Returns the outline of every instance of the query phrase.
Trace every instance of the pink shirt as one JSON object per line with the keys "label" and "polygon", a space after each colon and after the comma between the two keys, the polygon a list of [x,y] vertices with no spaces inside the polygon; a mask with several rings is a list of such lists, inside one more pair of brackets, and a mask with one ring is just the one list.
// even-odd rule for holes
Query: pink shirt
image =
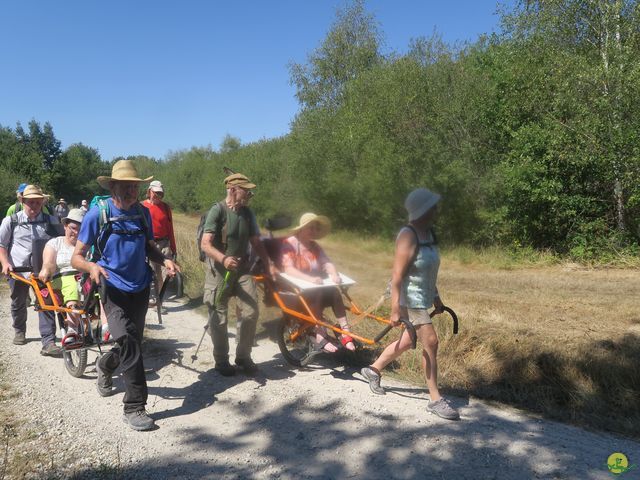
{"label": "pink shirt", "polygon": [[293,267],[302,272],[313,275],[320,275],[323,271],[324,264],[331,262],[320,246],[316,242],[312,241],[309,248],[305,247],[295,236],[290,236],[284,240],[282,247],[282,263],[284,268]]}

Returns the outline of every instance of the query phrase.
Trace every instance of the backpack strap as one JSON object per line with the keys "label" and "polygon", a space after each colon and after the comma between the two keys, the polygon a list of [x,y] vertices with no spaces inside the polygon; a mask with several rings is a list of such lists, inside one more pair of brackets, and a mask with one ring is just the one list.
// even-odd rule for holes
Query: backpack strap
{"label": "backpack strap", "polygon": [[229,215],[228,209],[224,201],[218,201],[219,212],[217,220],[218,224],[220,224],[220,222],[223,218],[224,215],[224,221],[222,225],[220,236],[221,243],[223,250],[225,254],[227,246]]}
{"label": "backpack strap", "polygon": [[132,215],[124,215],[115,217],[111,217],[108,199],[100,198],[96,202],[99,208],[99,232],[94,247],[94,252],[92,256],[93,263],[103,256],[104,249],[109,238],[113,233],[123,235],[130,234],[135,235],[140,234],[140,230],[134,230],[114,229],[113,223],[119,221],[124,221],[139,220],[146,240],[148,236],[149,228],[149,224],[145,215],[143,208],[139,202],[135,203],[136,214]]}
{"label": "backpack strap", "polygon": [[416,245],[411,260],[408,264],[404,273],[403,274],[404,278],[412,267],[416,260],[419,252],[420,247],[426,246],[431,247],[436,244],[437,244],[436,239],[435,232],[432,227],[429,232],[431,234],[432,240],[430,241],[425,241],[421,242],[417,230],[410,224],[406,224],[403,228],[407,228],[412,231],[415,237],[416,241]]}

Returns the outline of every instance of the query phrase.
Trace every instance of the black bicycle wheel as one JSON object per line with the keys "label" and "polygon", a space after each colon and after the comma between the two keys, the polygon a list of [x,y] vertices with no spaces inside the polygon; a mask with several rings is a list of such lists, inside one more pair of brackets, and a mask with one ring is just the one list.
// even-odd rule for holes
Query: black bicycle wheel
{"label": "black bicycle wheel", "polygon": [[84,347],[80,349],[74,350],[63,351],[63,357],[65,366],[67,371],[74,377],[78,378],[82,377],[86,368],[87,364],[87,351]]}
{"label": "black bicycle wheel", "polygon": [[[309,334],[305,331],[300,333],[300,321],[285,316],[280,322],[278,329],[278,345],[282,354],[286,361],[292,365],[299,367],[304,366],[304,361],[311,350],[311,344]],[[292,334],[299,333],[294,340],[292,340]]]}

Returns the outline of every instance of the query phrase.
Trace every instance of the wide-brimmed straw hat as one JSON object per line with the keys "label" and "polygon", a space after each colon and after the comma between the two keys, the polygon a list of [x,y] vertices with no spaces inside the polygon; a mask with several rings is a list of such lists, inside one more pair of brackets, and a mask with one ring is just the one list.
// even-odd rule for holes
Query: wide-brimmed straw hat
{"label": "wide-brimmed straw hat", "polygon": [[292,233],[297,233],[304,228],[312,223],[316,223],[318,227],[316,231],[315,239],[320,239],[327,235],[331,230],[331,222],[328,217],[320,215],[316,215],[315,213],[307,212],[301,216],[299,221],[299,225],[292,229]]}
{"label": "wide-brimmed straw hat", "polygon": [[96,178],[101,187],[109,190],[109,183],[113,181],[125,181],[144,182],[148,182],[153,179],[153,175],[144,179],[139,178],[138,172],[132,160],[118,160],[113,166],[111,176],[100,176]]}
{"label": "wide-brimmed straw hat", "polygon": [[70,210],[67,216],[62,218],[62,223],[66,225],[69,221],[73,221],[79,223],[81,223],[85,214],[86,213],[82,210],[78,208],[75,208]]}
{"label": "wide-brimmed straw hat", "polygon": [[441,197],[440,195],[425,188],[419,188],[414,190],[407,196],[404,204],[409,216],[409,221],[417,220],[440,201]]}
{"label": "wide-brimmed straw hat", "polygon": [[23,196],[24,199],[45,199],[49,198],[49,195],[44,194],[41,189],[41,188],[35,185],[26,185],[28,186],[24,189]]}

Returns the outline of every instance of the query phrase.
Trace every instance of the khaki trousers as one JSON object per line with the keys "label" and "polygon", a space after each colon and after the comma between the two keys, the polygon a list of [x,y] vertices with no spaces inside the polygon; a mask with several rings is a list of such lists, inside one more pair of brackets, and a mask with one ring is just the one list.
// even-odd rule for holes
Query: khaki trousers
{"label": "khaki trousers", "polygon": [[208,257],[205,262],[205,280],[203,302],[208,306],[209,318],[209,331],[213,344],[213,355],[216,363],[223,363],[229,360],[228,322],[228,304],[231,297],[236,297],[236,303],[238,311],[236,328],[237,332],[236,343],[236,359],[249,359],[254,341],[259,312],[256,285],[252,275],[241,272],[230,272],[228,280],[224,281],[226,271],[217,269],[213,261]]}

